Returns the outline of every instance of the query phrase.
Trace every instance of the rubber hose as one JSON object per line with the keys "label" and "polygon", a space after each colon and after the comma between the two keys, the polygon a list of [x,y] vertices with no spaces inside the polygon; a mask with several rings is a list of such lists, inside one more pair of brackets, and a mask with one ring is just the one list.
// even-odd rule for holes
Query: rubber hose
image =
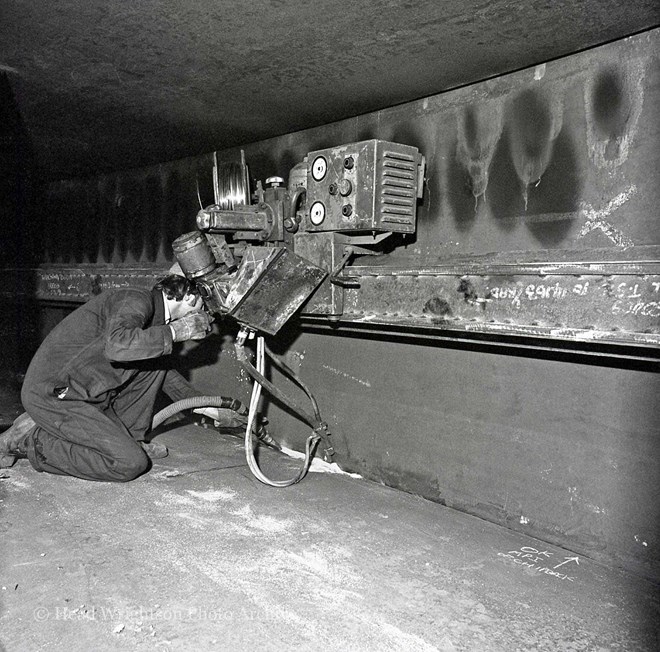
{"label": "rubber hose", "polygon": [[[305,460],[294,478],[287,480],[276,481],[268,478],[260,469],[255,457],[252,442],[252,426],[258,407],[262,386],[255,378],[250,404],[248,420],[245,437],[244,446],[247,463],[254,476],[263,483],[276,488],[284,488],[297,483],[305,477],[311,465],[316,447],[320,438],[315,432],[307,439],[306,446]],[[265,344],[263,336],[258,336],[257,343],[256,367],[253,371],[263,378],[264,368],[264,352]],[[237,342],[235,346],[239,359],[242,357],[246,365],[252,366],[246,359],[242,344]]]}
{"label": "rubber hose", "polygon": [[286,406],[292,410],[304,421],[314,429],[319,425],[318,421],[314,416],[310,414],[282,392],[263,376],[263,374],[259,373],[248,360],[243,347],[236,347],[237,358],[243,369],[256,381],[267,390],[273,396],[278,399]]}
{"label": "rubber hose", "polygon": [[317,402],[311,391],[294,370],[286,364],[282,358],[274,353],[266,344],[265,346],[265,351],[276,365],[287,374],[298,384],[308,397],[313,407],[314,413],[319,424],[322,420]]}
{"label": "rubber hose", "polygon": [[154,416],[151,428],[154,429],[160,425],[167,419],[179,412],[190,409],[209,407],[214,407],[230,409],[243,416],[248,415],[248,410],[241,401],[230,397],[216,396],[199,396],[181,400],[174,403],[161,410]]}

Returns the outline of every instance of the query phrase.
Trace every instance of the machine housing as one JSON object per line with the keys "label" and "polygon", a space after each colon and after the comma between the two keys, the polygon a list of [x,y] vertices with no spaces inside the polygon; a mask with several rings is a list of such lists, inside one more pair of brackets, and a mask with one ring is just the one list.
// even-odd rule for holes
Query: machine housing
{"label": "machine housing", "polygon": [[[273,334],[302,306],[305,313],[335,317],[342,313],[344,288],[348,281],[340,274],[353,255],[373,252],[371,248],[393,233],[410,234],[415,233],[417,201],[422,196],[425,165],[424,157],[412,146],[373,139],[311,152],[290,171],[288,188],[281,177],[269,177],[264,188],[259,180],[254,194],[249,193],[247,168],[243,157],[240,165],[214,166],[215,203],[199,211],[196,220],[198,231],[181,235],[173,244],[174,253],[185,275],[196,282],[209,309],[214,313],[229,315],[254,329]],[[231,189],[226,196],[220,196],[219,188]],[[252,204],[245,203],[247,196],[252,198]]]}

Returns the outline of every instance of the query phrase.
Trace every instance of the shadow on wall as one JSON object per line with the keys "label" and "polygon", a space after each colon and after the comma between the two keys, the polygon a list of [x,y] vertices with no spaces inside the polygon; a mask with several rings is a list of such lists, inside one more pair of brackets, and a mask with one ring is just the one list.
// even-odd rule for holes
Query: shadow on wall
{"label": "shadow on wall", "polygon": [[565,240],[572,226],[574,216],[579,207],[582,172],[579,167],[577,155],[569,134],[561,129],[562,121],[557,102],[546,104],[543,97],[537,93],[525,91],[512,104],[501,141],[493,161],[491,182],[492,188],[490,203],[495,218],[502,229],[512,228],[521,218],[537,240],[545,246],[555,246]]}
{"label": "shadow on wall", "polygon": [[0,213],[2,217],[2,246],[0,250],[0,265],[7,267],[31,266],[38,257],[40,247],[39,230],[31,220],[37,185],[37,172],[33,147],[19,111],[10,82],[8,74],[0,74]]}
{"label": "shadow on wall", "polygon": [[188,160],[176,169],[171,166],[161,172],[161,181],[164,201],[162,213],[159,218],[161,240],[159,250],[165,261],[171,262],[173,258],[171,243],[182,234],[196,229],[196,217],[200,207],[200,198],[204,206],[213,204],[212,176],[211,172],[212,164],[210,156],[202,159]]}
{"label": "shadow on wall", "polygon": [[143,255],[149,263],[155,262],[159,252],[163,230],[163,189],[159,178],[154,174],[150,174],[145,180],[142,188],[144,212],[140,221],[141,229],[140,238],[143,243],[142,249],[136,256],[136,260],[140,260]]}
{"label": "shadow on wall", "polygon": [[513,230],[522,220],[537,241],[546,247],[558,245],[568,237],[579,202],[582,176],[574,146],[567,132],[563,130],[563,111],[561,94],[528,89],[520,93],[505,105],[502,100],[494,100],[485,104],[469,106],[457,113],[455,154],[448,171],[448,198],[453,210],[456,228],[463,233],[471,230],[479,217],[489,213],[481,208],[487,204],[498,229],[505,232]]}
{"label": "shadow on wall", "polygon": [[627,160],[629,148],[636,134],[638,119],[641,113],[643,100],[644,65],[637,60],[603,68],[585,87],[585,103],[587,114],[587,135],[590,157],[599,169],[614,169]]}
{"label": "shadow on wall", "polygon": [[9,77],[5,74],[0,74],[0,214],[2,218],[1,230],[0,267],[5,269],[0,290],[0,296],[8,298],[3,309],[0,322],[0,333],[3,349],[1,368],[4,376],[13,380],[21,377],[38,343],[40,326],[35,294],[35,280],[28,270],[38,263],[41,253],[43,228],[36,219],[36,195],[38,191],[38,173],[33,147],[16,103]]}
{"label": "shadow on wall", "polygon": [[[199,209],[196,175],[200,177],[199,170],[182,165],[152,168],[145,174],[129,172],[125,174],[112,173],[95,179],[62,181],[51,184],[48,191],[48,228],[44,229],[43,262],[67,265],[84,264],[149,264],[173,260],[171,244],[176,237],[195,228],[195,218]],[[206,178],[199,180],[200,196],[209,204],[213,203],[210,169]],[[211,165],[207,156],[197,167]]]}
{"label": "shadow on wall", "polygon": [[80,235],[76,238],[74,259],[77,264],[95,261],[98,249],[98,224],[97,222],[99,210],[100,200],[96,191],[96,183],[86,182],[82,190],[83,194],[80,198],[83,213],[80,220],[77,231]]}
{"label": "shadow on wall", "polygon": [[99,217],[99,222],[100,242],[98,262],[104,262],[109,263],[112,261],[115,244],[117,226],[114,217],[114,205],[109,201],[109,197],[116,197],[117,185],[117,178],[115,174],[100,178],[99,187],[100,204]]}
{"label": "shadow on wall", "polygon": [[530,219],[525,222],[527,228],[537,241],[546,247],[556,246],[568,238],[579,209],[582,172],[578,168],[578,161],[573,142],[566,132],[562,130],[555,140],[553,156],[542,178],[529,194],[529,212],[534,216],[539,216],[538,220]]}

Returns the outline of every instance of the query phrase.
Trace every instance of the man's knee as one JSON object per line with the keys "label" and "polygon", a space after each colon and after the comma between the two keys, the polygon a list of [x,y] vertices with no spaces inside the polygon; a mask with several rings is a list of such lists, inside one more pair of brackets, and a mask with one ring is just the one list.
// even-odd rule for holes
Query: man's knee
{"label": "man's knee", "polygon": [[107,478],[111,481],[120,482],[127,482],[133,480],[143,474],[149,468],[149,457],[141,450],[135,452],[135,454],[128,458],[114,461],[109,470],[111,477]]}

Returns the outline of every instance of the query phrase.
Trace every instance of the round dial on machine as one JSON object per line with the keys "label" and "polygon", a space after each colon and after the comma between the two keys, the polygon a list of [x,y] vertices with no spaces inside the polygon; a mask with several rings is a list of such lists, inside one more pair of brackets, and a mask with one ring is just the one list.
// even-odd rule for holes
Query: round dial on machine
{"label": "round dial on machine", "polygon": [[327,170],[327,162],[324,156],[318,156],[313,161],[311,170],[313,179],[318,182],[322,180],[326,176]]}
{"label": "round dial on machine", "polygon": [[310,210],[310,220],[314,226],[318,226],[324,221],[326,214],[326,210],[324,204],[320,201],[316,201],[311,205]]}

